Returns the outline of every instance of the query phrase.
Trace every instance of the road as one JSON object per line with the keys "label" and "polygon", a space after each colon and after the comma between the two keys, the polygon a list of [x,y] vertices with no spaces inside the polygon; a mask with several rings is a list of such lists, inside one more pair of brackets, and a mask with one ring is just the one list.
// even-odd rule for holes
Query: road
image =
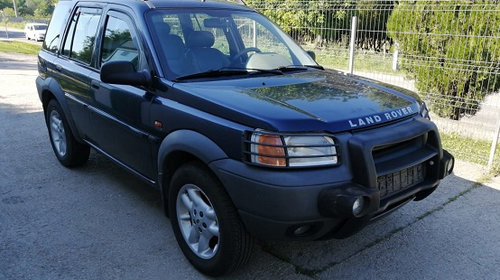
{"label": "road", "polygon": [[[26,40],[25,35],[23,30],[18,29],[8,28],[6,33],[5,26],[1,26],[0,29],[0,40],[4,40],[8,39],[25,42],[40,45],[41,47],[42,43],[42,42],[35,41],[31,40]],[[8,33],[8,38],[7,36]]]}
{"label": "road", "polygon": [[[0,206],[0,279],[205,279],[185,259],[178,248],[168,219],[163,216],[158,193],[102,156],[93,152],[88,163],[81,168],[67,169],[58,163],[51,149],[34,83],[36,75],[36,57],[0,54]],[[244,279],[415,279],[500,279],[500,177],[483,185],[473,182],[483,175],[480,166],[458,161],[455,174],[444,180],[438,190],[424,201],[410,203],[392,214],[372,224],[356,235],[347,239],[311,242],[259,242],[248,265],[227,278]]]}

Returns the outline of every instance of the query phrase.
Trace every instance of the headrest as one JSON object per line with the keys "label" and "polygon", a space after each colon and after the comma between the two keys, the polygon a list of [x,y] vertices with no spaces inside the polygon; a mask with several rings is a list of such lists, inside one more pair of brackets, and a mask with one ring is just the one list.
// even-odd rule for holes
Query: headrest
{"label": "headrest", "polygon": [[160,36],[163,35],[169,34],[171,30],[170,25],[168,23],[162,22],[156,24],[156,28]]}
{"label": "headrest", "polygon": [[214,35],[210,32],[206,31],[192,31],[188,37],[187,42],[186,40],[186,45],[191,48],[208,48],[212,47],[215,41]]}

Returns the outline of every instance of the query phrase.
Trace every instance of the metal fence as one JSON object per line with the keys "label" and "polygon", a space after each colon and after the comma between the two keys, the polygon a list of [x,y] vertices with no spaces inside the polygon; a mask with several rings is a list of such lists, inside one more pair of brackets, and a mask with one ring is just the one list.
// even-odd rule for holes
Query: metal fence
{"label": "metal fence", "polygon": [[258,10],[276,22],[306,49],[315,51],[318,62],[326,67],[348,72],[385,82],[419,92],[431,109],[431,117],[440,127],[444,145],[459,157],[491,167],[500,168],[500,149],[498,142],[500,123],[500,2],[493,0],[401,0],[397,1],[377,0],[246,0],[247,4]]}

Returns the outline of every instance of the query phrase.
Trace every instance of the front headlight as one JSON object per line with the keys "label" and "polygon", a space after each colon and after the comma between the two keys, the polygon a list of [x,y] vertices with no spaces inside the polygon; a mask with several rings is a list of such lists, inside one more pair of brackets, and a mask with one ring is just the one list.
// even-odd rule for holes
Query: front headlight
{"label": "front headlight", "polygon": [[322,134],[281,134],[256,130],[251,135],[249,145],[250,162],[255,164],[278,167],[308,167],[317,166],[336,165],[339,163],[337,147],[335,141],[331,136]]}

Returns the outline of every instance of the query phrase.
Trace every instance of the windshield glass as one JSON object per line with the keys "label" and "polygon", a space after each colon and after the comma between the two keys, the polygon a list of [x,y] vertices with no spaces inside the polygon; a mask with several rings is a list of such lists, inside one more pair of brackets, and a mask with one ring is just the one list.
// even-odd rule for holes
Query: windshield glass
{"label": "windshield glass", "polygon": [[47,29],[47,25],[36,25],[34,26],[35,30],[45,30]]}
{"label": "windshield glass", "polygon": [[[227,10],[197,9],[187,10],[157,10],[147,14],[148,20],[152,28],[152,35],[156,42],[158,53],[167,77],[173,79],[216,70],[226,70],[234,75],[234,70],[260,71],[265,74],[269,72],[263,71],[295,66],[317,66],[315,61],[287,35],[266,18],[254,12]],[[224,77],[224,71],[219,71],[219,76]],[[196,75],[192,77],[202,77]]]}

